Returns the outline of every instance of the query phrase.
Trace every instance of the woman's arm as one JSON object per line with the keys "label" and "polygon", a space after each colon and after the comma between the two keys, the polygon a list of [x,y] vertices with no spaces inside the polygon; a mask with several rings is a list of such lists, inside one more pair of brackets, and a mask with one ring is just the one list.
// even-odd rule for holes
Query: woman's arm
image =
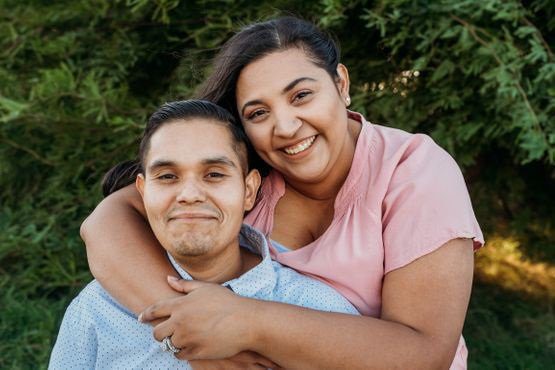
{"label": "woman's arm", "polygon": [[156,327],[154,333],[157,339],[172,335],[173,344],[184,349],[177,356],[188,359],[199,359],[228,357],[240,351],[249,350],[257,352],[285,368],[322,369],[330,368],[369,369],[447,369],[453,360],[463,325],[471,289],[473,270],[472,242],[467,239],[454,239],[434,252],[385,275],[382,293],[382,315],[381,319],[315,311],[285,304],[241,298],[218,286],[193,282],[180,281],[181,290],[189,295],[156,304],[143,312],[142,318],[146,321],[160,317],[171,317]]}
{"label": "woman's arm", "polygon": [[90,270],[94,276],[108,292],[129,309],[137,313],[158,300],[179,295],[166,284],[166,276],[171,275],[177,276],[167,259],[164,251],[153,234],[147,221],[141,197],[134,185],[130,185],[105,198],[82,224],[81,229],[81,236],[86,245]]}
{"label": "woman's arm", "polygon": [[[81,236],[86,245],[90,269],[94,276],[117,300],[128,308],[137,313],[157,301],[171,297],[182,296],[166,284],[167,275],[177,276],[167,259],[165,252],[152,232],[147,220],[142,200],[134,185],[129,185],[105,198],[81,225]],[[278,368],[275,364],[261,356],[251,352],[242,352],[231,358],[220,361],[194,361],[191,365],[196,369],[235,369]]]}
{"label": "woman's arm", "polygon": [[287,368],[292,362],[284,362],[288,356],[292,358],[295,347],[289,338],[293,338],[296,345],[313,342],[314,346],[305,346],[306,351],[298,351],[301,362],[294,365],[303,368],[393,369],[448,369],[453,360],[462,330],[470,295],[473,270],[472,241],[459,239],[448,243],[438,250],[386,275],[384,279],[382,294],[382,319],[365,318],[361,320],[338,314],[332,321],[328,315],[313,315],[307,312],[281,312],[281,317],[289,316],[289,326],[284,325],[285,319],[281,322],[265,319],[272,311],[261,312],[264,328],[254,350],[269,357],[270,344],[281,344],[275,348],[270,348],[274,355],[281,360],[281,365]]}

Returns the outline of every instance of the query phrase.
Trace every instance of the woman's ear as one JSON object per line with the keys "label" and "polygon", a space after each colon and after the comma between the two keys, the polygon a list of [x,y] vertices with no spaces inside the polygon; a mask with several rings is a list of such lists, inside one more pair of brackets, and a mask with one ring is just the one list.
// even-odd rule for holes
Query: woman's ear
{"label": "woman's ear", "polygon": [[349,90],[350,86],[349,74],[346,66],[340,63],[339,63],[336,70],[337,74],[336,85],[338,89],[340,95],[344,101],[347,107],[351,102]]}

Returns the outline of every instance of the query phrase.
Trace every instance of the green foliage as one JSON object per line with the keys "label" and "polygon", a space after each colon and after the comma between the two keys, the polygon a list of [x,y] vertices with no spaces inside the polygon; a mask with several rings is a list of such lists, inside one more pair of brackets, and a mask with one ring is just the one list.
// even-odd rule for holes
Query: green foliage
{"label": "green foliage", "polygon": [[[518,2],[497,0],[477,1],[444,0],[437,2],[401,0],[397,1],[380,1],[364,10],[363,18],[368,29],[380,35],[379,47],[384,51],[372,68],[380,71],[377,77],[358,87],[366,94],[358,102],[367,106],[373,117],[412,130],[424,128],[465,164],[474,163],[484,146],[493,144],[508,149],[516,164],[540,160],[555,164],[555,89],[555,58],[547,37],[553,29],[553,23],[546,23],[545,19],[551,19],[555,10],[545,2],[536,1],[525,7]],[[382,80],[382,89],[376,88]]]}
{"label": "green foliage", "polygon": [[500,290],[499,286],[484,284],[474,287],[473,297],[468,311],[465,330],[465,338],[470,351],[469,364],[469,369],[547,369],[552,367],[555,351],[553,334],[555,330],[555,318],[552,313],[546,312],[545,302],[530,302],[513,293]]}
{"label": "green foliage", "polygon": [[[555,62],[553,54],[555,9],[551,0],[528,1],[525,6],[516,0],[391,0],[387,1],[341,0],[259,2],[222,0],[80,0],[76,1],[0,0],[0,308],[0,368],[28,368],[45,367],[65,305],[89,279],[85,252],[78,235],[79,224],[100,199],[99,181],[105,171],[117,162],[135,156],[138,137],[149,114],[162,102],[190,96],[207,72],[211,56],[238,26],[285,11],[312,19],[341,39],[344,63],[350,68],[354,107],[372,121],[430,134],[466,167],[476,189],[486,189],[477,196],[479,213],[485,217],[501,203],[511,210],[506,216],[535,224],[552,213],[552,191],[543,197],[527,196],[554,188],[552,172],[555,161]],[[477,365],[489,368],[511,345],[489,358],[491,347],[475,345]],[[476,322],[485,318],[471,312],[470,338],[481,338]],[[543,367],[528,358],[521,363],[523,368]],[[511,177],[525,174],[530,181],[519,180],[506,187]],[[534,255],[544,258],[540,250]]]}

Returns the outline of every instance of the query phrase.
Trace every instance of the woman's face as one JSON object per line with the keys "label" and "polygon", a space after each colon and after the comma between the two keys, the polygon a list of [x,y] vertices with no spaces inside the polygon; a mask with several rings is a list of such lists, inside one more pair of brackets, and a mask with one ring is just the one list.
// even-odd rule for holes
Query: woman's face
{"label": "woman's face", "polygon": [[347,71],[343,65],[338,66],[339,77],[335,82],[325,70],[315,65],[301,49],[294,48],[272,53],[246,66],[240,73],[236,88],[237,108],[246,132],[258,154],[269,164],[290,180],[306,183],[317,183],[323,181],[333,168],[345,148],[348,124],[345,100],[348,95],[349,84]]}

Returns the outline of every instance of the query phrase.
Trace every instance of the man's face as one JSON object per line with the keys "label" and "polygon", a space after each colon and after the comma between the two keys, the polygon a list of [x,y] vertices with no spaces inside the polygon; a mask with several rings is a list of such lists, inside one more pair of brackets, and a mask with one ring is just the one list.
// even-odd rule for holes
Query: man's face
{"label": "man's face", "polygon": [[238,234],[242,223],[244,211],[252,208],[260,181],[260,177],[257,171],[252,171],[244,178],[240,159],[233,147],[231,134],[227,128],[216,121],[205,119],[193,119],[187,121],[183,120],[167,123],[155,132],[150,140],[150,148],[144,160],[145,174],[137,177],[136,185],[142,196],[148,219],[154,233],[164,248],[179,261],[185,257],[216,256],[238,240]]}

